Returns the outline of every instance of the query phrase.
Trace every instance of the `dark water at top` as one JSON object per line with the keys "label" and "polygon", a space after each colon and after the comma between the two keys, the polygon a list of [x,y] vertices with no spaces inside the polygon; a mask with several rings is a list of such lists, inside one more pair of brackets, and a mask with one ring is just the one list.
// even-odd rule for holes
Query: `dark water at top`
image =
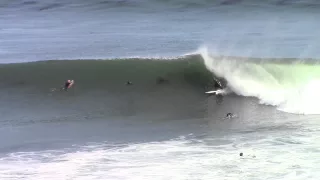
{"label": "dark water at top", "polygon": [[270,1],[266,2],[252,1],[201,1],[132,1],[78,1],[3,1],[0,13],[0,20],[2,25],[0,31],[0,58],[2,63],[21,62],[51,59],[85,59],[127,57],[136,56],[140,57],[175,56],[196,51],[202,45],[209,46],[214,53],[225,55],[252,56],[259,57],[263,56],[288,57],[319,57],[318,28],[317,20],[319,15],[317,2],[304,1]]}

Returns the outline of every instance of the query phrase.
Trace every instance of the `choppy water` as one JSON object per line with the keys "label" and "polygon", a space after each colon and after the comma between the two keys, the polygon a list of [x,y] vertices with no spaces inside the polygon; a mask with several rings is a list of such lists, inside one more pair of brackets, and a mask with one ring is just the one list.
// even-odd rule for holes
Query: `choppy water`
{"label": "choppy water", "polygon": [[[135,0],[83,1],[79,0],[9,1],[0,1],[0,137],[0,179],[295,179],[318,179],[319,175],[320,134],[318,98],[317,90],[320,86],[318,27],[319,5],[318,1],[238,1],[193,1],[187,0],[153,1]],[[203,92],[216,88],[218,80],[230,93],[224,96],[209,96]],[[75,79],[75,86],[67,92],[58,90],[66,79]],[[236,117],[231,119],[225,117],[228,112],[234,113]],[[126,81],[131,81],[133,85],[127,85]],[[245,156],[238,156],[241,151]]]}

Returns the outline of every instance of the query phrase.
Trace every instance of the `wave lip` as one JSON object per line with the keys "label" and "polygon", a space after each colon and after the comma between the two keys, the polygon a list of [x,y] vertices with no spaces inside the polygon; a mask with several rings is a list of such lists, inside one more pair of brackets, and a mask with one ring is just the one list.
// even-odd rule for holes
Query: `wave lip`
{"label": "wave lip", "polygon": [[226,57],[216,57],[210,54],[207,48],[205,47],[200,50],[200,53],[208,70],[209,70],[217,76],[226,80],[228,88],[238,95],[250,97],[256,97],[260,100],[260,104],[264,104],[276,106],[279,110],[291,113],[302,114],[320,114],[320,106],[318,106],[318,102],[320,102],[320,97],[317,90],[320,89],[320,65],[315,61],[309,62],[299,59],[288,61],[285,59],[262,59],[248,58]]}

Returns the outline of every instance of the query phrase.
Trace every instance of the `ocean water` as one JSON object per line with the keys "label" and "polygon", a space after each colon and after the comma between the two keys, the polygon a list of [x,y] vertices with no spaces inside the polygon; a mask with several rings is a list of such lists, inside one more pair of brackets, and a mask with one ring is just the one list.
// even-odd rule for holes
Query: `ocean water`
{"label": "ocean water", "polygon": [[[121,179],[182,179],[226,179],[317,180],[320,176],[320,137],[320,97],[317,92],[320,87],[319,42],[319,2],[310,0],[270,0],[266,1],[244,0],[197,0],[90,0],[0,0],[0,179],[69,179],[108,179],[112,180]],[[75,85],[67,91],[59,90],[67,79],[75,79]],[[208,94],[204,92],[223,88],[224,95]],[[227,118],[226,113],[233,113],[233,118]]]}

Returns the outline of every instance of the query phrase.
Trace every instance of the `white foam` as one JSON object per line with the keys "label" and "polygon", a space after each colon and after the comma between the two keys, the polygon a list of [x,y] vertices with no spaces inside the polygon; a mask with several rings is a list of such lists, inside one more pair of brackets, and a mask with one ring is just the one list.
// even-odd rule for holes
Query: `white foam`
{"label": "white foam", "polygon": [[[286,142],[294,141],[289,137],[283,137],[279,139],[277,134],[273,134],[272,139],[249,138],[244,143],[238,133],[236,136],[232,136],[214,139],[209,139],[204,142],[185,139],[183,138],[160,142],[131,144],[109,148],[103,145],[92,145],[89,147],[81,147],[77,150],[69,151],[67,149],[65,153],[48,151],[12,153],[5,157],[0,158],[0,179],[28,179],[32,180],[53,179],[73,179],[82,180],[103,179],[110,180],[118,179],[133,180],[152,179],[156,180],[165,179],[173,179],[177,180],[192,179],[201,179],[205,180],[220,179],[230,180],[245,179],[289,179],[299,179],[303,180],[318,177],[319,173],[319,167],[314,165],[320,163],[320,159],[316,157],[319,146],[318,141],[310,141],[306,146],[302,145],[305,139],[296,139],[295,142],[302,142],[300,146],[293,149],[291,144]],[[274,147],[276,143],[282,143],[281,149]],[[216,142],[226,142],[221,145],[209,145]],[[244,153],[243,157],[238,156],[240,152]],[[304,152],[309,146],[309,153]],[[312,144],[312,149],[309,145]]]}
{"label": "white foam", "polygon": [[302,114],[320,114],[320,109],[319,105],[320,99],[319,93],[320,87],[320,80],[311,80],[306,86],[302,87],[296,92],[296,96],[292,97],[291,97],[286,101],[284,103],[280,104],[279,109],[283,111],[288,112]]}
{"label": "white foam", "polygon": [[[317,104],[320,100],[319,92],[320,84],[320,80],[319,73],[315,72],[315,70],[309,74],[308,69],[313,70],[308,66],[300,67],[293,65],[282,65],[262,64],[250,62],[243,60],[216,58],[209,54],[207,49],[204,46],[200,51],[205,63],[206,67],[216,75],[227,80],[228,82],[228,87],[238,95],[256,97],[260,99],[260,103],[277,106],[279,110],[292,113],[307,114],[320,114],[320,108]],[[299,72],[300,68],[304,72]]]}

